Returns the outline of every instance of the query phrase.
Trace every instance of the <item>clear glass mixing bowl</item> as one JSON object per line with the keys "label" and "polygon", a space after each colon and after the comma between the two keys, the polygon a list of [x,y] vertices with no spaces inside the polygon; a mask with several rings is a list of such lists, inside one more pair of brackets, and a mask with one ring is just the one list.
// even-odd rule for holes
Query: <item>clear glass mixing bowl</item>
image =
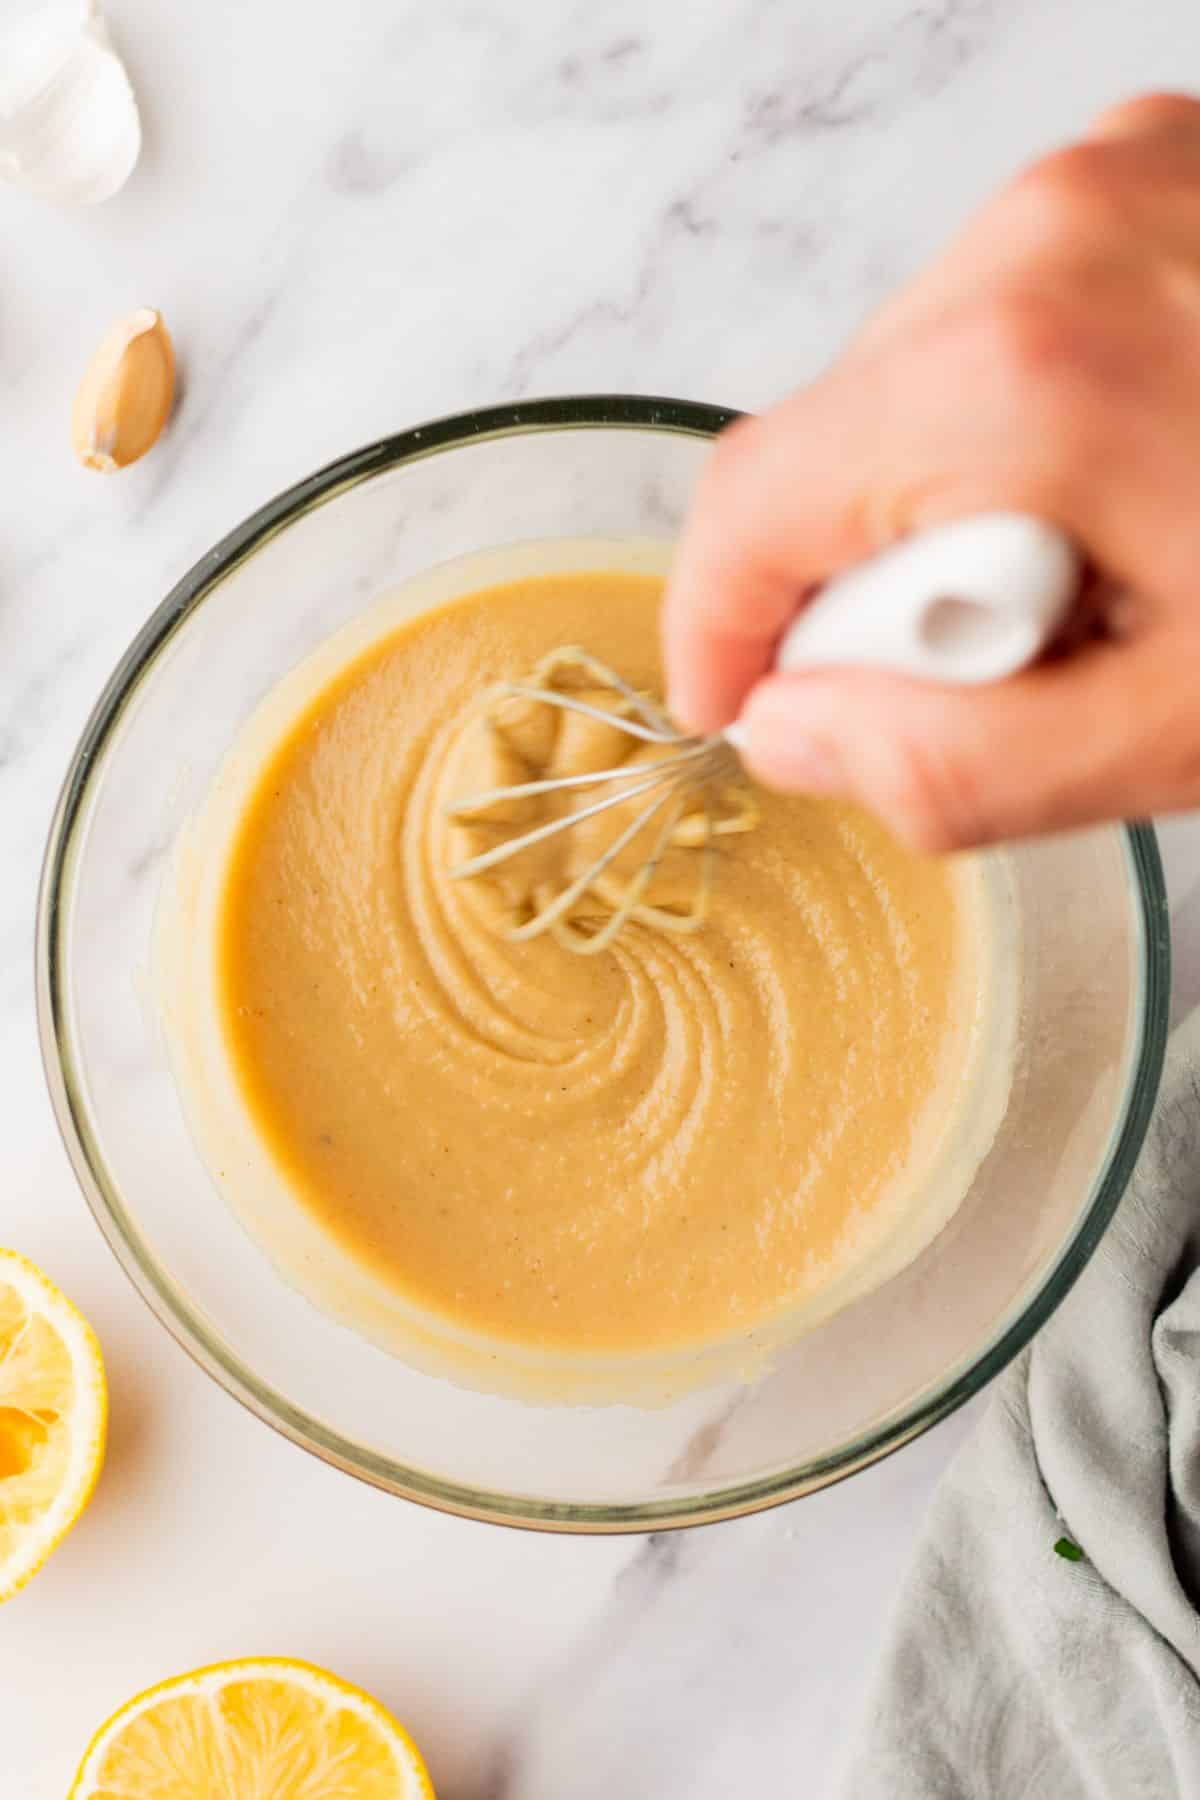
{"label": "clear glass mixing bowl", "polygon": [[258,1416],[329,1462],[404,1496],[491,1521],[577,1531],[640,1530],[727,1517],[801,1495],[871,1463],[945,1415],[997,1373],[1048,1316],[1086,1263],[1123,1192],[1146,1127],[1161,1066],[1166,1026],[1169,954],[1163,883],[1153,835],[1146,828],[1101,830],[1017,850],[1013,862],[1023,927],[1019,1052],[1007,1117],[961,1208],[935,1242],[900,1276],[804,1337],[753,1385],[709,1388],[663,1408],[545,1406],[468,1391],[412,1369],[321,1313],[286,1284],[219,1197],[185,1127],[147,980],[151,926],[167,852],[250,712],[284,673],[380,594],[433,565],[490,547],[548,538],[672,538],[713,434],[732,416],[713,408],[647,398],[593,397],[496,408],[407,431],[339,460],[269,503],[204,557],[155,611],[106,687],[75,754],[50,834],[39,917],[39,1011],[48,1078],[61,1129],[84,1192],[117,1257],[154,1311],[203,1367]]}

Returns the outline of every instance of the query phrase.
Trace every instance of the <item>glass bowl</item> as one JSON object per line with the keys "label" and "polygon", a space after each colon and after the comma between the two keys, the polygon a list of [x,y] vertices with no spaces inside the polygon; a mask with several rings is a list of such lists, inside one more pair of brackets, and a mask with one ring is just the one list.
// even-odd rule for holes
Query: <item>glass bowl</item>
{"label": "glass bowl", "polygon": [[649,1530],[732,1516],[802,1495],[872,1463],[948,1413],[992,1378],[1050,1315],[1092,1253],[1125,1188],[1150,1115],[1164,1051],[1169,973],[1165,894],[1154,838],[1147,828],[1095,830],[1011,853],[1023,935],[1016,1070],[1005,1120],[958,1213],[913,1265],[803,1337],[754,1382],[706,1388],[661,1407],[540,1405],[467,1390],[412,1368],[323,1314],[290,1288],[219,1197],[191,1140],[173,1083],[148,976],[154,908],[171,846],[250,712],[286,671],[381,594],[437,564],[494,547],[550,539],[672,539],[712,438],[732,415],[714,408],[643,397],[550,399],[464,415],[401,433],[335,462],[266,505],[198,562],[147,622],[101,696],[72,762],[50,834],[39,913],[38,998],[46,1070],[61,1130],[87,1200],[120,1262],[163,1323],[213,1377],[262,1419],[330,1463],[410,1499],[489,1521],[571,1531]]}

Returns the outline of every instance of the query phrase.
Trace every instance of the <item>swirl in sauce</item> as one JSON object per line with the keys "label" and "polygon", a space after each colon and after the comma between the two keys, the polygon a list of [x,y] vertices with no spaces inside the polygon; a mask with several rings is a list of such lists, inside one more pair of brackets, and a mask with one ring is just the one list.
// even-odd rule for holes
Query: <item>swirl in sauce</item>
{"label": "swirl in sauce", "polygon": [[864,813],[839,804],[762,794],[757,829],[722,843],[711,921],[693,937],[631,926],[599,957],[577,958],[547,938],[516,945],[499,936],[482,884],[447,879],[447,786],[466,717],[490,681],[524,675],[556,644],[580,642],[640,688],[659,692],[656,578],[583,572],[524,580],[465,597],[386,635],[328,680],[276,744],[237,823],[219,902],[216,972],[224,1039],[242,1101],[297,1205],[358,1265],[425,1315],[487,1340],[547,1353],[632,1356],[738,1337],[769,1321],[816,1316],[913,1256],[946,1219],[946,1202],[926,1203],[976,1054],[982,975],[978,871],[973,864],[912,857]]}

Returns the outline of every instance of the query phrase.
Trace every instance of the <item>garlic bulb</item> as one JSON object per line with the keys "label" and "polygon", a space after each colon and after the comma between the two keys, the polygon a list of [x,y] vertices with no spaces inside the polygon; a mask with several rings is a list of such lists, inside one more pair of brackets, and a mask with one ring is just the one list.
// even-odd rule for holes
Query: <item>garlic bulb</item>
{"label": "garlic bulb", "polygon": [[113,47],[106,26],[92,0],[21,0],[15,17],[0,26],[0,176],[57,203],[91,204],[113,196],[132,173],[141,149],[141,129],[137,106],[125,68]]}

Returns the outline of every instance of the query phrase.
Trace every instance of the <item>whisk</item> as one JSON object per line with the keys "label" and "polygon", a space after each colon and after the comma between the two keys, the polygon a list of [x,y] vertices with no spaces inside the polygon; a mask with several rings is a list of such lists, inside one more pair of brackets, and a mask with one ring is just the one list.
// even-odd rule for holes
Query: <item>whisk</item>
{"label": "whisk", "polygon": [[[597,955],[631,921],[679,934],[698,930],[710,911],[719,839],[750,830],[758,817],[752,794],[739,783],[738,727],[705,738],[682,734],[658,704],[580,648],[553,651],[525,681],[500,682],[484,700],[481,724],[505,753],[500,765],[525,777],[456,800],[446,808],[447,819],[497,839],[448,870],[455,881],[495,875],[586,828],[623,808],[614,837],[576,867],[570,855],[530,879],[521,917],[506,919],[504,936],[518,943],[550,932],[564,948],[581,955]],[[952,523],[913,537],[832,581],[806,605],[781,639],[774,666],[784,672],[831,664],[875,666],[949,685],[997,681],[1032,662],[1058,632],[1079,588],[1080,561],[1072,545],[1055,527],[1021,514],[995,513]],[[607,765],[554,772],[555,718],[589,728],[609,751]],[[674,849],[698,853],[694,881],[684,902],[658,903],[650,895],[665,858]],[[617,871],[641,839],[645,852],[623,880]],[[550,709],[548,726],[529,723],[541,708]],[[542,752],[542,773],[529,747],[535,739]],[[504,721],[519,721],[516,745]]]}

